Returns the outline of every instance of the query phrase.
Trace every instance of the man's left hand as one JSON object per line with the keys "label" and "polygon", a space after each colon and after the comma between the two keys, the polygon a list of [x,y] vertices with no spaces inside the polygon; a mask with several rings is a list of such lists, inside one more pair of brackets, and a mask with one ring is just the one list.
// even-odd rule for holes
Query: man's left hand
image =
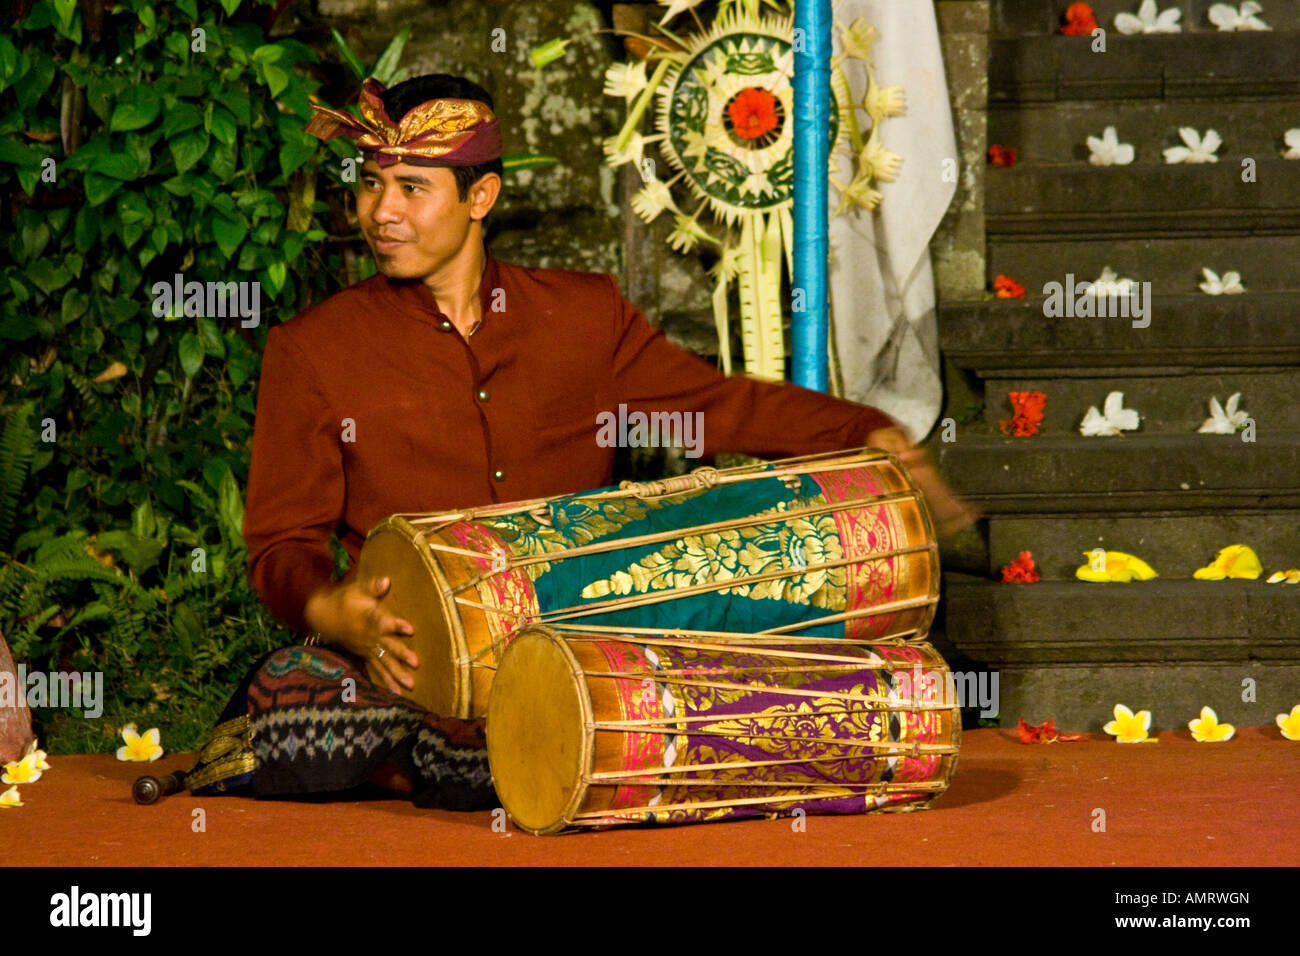
{"label": "man's left hand", "polygon": [[973,524],[980,516],[979,512],[960,499],[935,471],[925,450],[913,446],[905,432],[895,426],[874,430],[867,437],[867,446],[890,452],[899,458],[924,496],[931,511],[937,538],[943,538]]}

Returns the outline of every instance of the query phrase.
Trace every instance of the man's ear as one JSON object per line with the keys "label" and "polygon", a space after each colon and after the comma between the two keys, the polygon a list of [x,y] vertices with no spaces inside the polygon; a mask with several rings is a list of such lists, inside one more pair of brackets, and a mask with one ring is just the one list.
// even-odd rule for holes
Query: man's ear
{"label": "man's ear", "polygon": [[483,175],[472,185],[469,192],[470,212],[471,219],[480,221],[486,217],[493,207],[499,196],[502,185],[501,177],[493,171]]}

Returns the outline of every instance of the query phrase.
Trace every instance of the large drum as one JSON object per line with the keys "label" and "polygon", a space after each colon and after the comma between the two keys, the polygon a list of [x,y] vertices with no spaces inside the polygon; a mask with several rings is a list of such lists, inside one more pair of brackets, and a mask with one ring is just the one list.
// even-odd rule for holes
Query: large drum
{"label": "large drum", "polygon": [[409,697],[437,714],[466,718],[486,714],[489,686],[500,654],[511,637],[527,624],[572,622],[628,628],[678,628],[877,640],[923,638],[932,620],[939,582],[937,548],[927,507],[903,466],[887,452],[868,451],[801,458],[731,469],[699,469],[683,477],[565,496],[446,513],[392,516],[371,531],[360,555],[359,574],[393,579],[383,607],[413,624],[412,645],[422,661]]}
{"label": "large drum", "polygon": [[852,813],[922,809],[946,789],[955,768],[960,738],[960,712],[944,662],[927,642],[880,645],[781,638],[677,632],[648,635],[530,627],[513,639],[498,667],[488,712],[487,745],[494,785],[505,810],[519,827],[534,834],[623,823],[678,823],[795,812]]}

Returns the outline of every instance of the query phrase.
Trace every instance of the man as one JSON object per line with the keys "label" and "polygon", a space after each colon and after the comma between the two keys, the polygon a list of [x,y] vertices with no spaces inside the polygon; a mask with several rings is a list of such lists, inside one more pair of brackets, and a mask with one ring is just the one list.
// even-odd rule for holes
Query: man
{"label": "man", "polygon": [[[240,690],[190,778],[191,789],[250,783],[259,796],[347,790],[369,780],[412,795],[420,805],[479,806],[492,801],[480,722],[443,720],[396,696],[421,663],[406,641],[411,625],[382,611],[388,580],[334,579],[330,537],[337,531],[354,564],[367,530],[390,513],[434,511],[574,492],[610,483],[614,450],[596,442],[598,412],[625,404],[631,410],[703,413],[703,450],[787,456],[869,445],[908,455],[943,519],[964,520],[964,513],[911,448],[907,436],[882,412],[791,386],[723,376],[708,363],[673,346],[620,293],[612,276],[515,267],[485,254],[481,230],[501,188],[501,135],[488,93],[463,78],[431,74],[385,90],[371,79],[362,87],[361,120],[321,107],[307,130],[324,138],[348,135],[365,155],[356,211],[379,272],[270,332],[263,363],[244,526],[252,581],[265,602],[287,623],[330,648],[287,648],[265,659]],[[380,664],[385,688],[367,682],[362,669],[367,658]]]}

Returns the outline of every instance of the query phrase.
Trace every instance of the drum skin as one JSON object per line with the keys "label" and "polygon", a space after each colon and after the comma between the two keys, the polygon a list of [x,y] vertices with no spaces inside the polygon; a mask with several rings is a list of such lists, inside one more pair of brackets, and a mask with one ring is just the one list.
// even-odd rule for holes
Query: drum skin
{"label": "drum skin", "polygon": [[626,637],[528,627],[511,642],[498,669],[488,713],[487,740],[494,785],[510,818],[527,833],[552,834],[576,827],[639,823],[683,823],[772,814],[893,812],[923,809],[945,790],[955,770],[960,741],[960,713],[943,660],[928,644],[749,646],[745,635],[735,635],[719,650],[716,638],[694,646],[690,634]]}
{"label": "drum skin", "polygon": [[494,671],[506,643],[526,624],[572,621],[604,626],[656,629],[671,628],[752,633],[776,628],[804,636],[886,641],[923,638],[932,622],[939,585],[938,554],[927,507],[898,459],[881,452],[860,452],[720,470],[654,483],[446,514],[393,516],[374,528],[360,553],[359,577],[391,576],[393,584],[380,606],[414,625],[411,643],[421,662],[409,698],[440,715],[467,718],[484,716]]}

